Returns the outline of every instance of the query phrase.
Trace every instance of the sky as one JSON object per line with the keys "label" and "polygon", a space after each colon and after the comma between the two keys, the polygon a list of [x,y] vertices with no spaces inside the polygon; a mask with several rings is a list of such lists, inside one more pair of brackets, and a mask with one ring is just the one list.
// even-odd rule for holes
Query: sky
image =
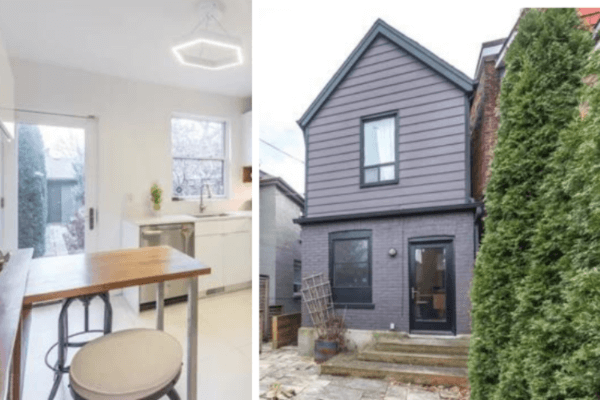
{"label": "sky", "polygon": [[[301,131],[296,122],[379,17],[404,34],[422,45],[469,76],[473,78],[482,42],[506,37],[514,25],[523,5],[512,1],[496,2],[483,1],[434,3],[430,1],[371,0],[367,1],[309,0],[298,1],[278,0],[254,1],[254,33],[253,58],[255,65],[253,76],[253,113],[258,119],[260,139],[260,166],[262,170],[284,179],[300,193],[304,194],[304,166],[302,162],[306,154]],[[263,140],[291,155],[284,155],[263,142]]]}

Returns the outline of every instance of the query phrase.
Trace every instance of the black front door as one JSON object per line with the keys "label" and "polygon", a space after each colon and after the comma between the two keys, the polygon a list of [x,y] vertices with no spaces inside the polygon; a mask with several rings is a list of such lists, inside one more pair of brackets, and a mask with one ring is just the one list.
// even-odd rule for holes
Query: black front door
{"label": "black front door", "polygon": [[410,299],[410,331],[436,331],[455,332],[454,317],[455,313],[454,306],[454,256],[452,238],[432,238],[414,239],[409,242],[409,255],[410,285],[409,289]]}

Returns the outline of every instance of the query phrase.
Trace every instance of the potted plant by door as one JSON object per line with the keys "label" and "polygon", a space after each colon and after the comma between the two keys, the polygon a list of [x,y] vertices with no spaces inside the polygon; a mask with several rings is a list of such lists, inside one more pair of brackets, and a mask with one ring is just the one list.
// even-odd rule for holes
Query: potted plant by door
{"label": "potted plant by door", "polygon": [[315,342],[314,355],[316,363],[321,363],[326,361],[345,349],[346,345],[345,339],[346,327],[345,322],[343,317],[338,315],[332,314],[326,320],[323,326],[319,329],[317,329],[318,336]]}

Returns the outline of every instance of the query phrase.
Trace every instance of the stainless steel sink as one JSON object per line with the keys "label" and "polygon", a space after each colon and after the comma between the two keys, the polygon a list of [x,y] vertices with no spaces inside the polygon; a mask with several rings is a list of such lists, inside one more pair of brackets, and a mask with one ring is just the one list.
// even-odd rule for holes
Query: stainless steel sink
{"label": "stainless steel sink", "polygon": [[226,213],[219,213],[217,214],[193,214],[192,216],[195,218],[201,218],[218,217],[224,217],[229,215]]}

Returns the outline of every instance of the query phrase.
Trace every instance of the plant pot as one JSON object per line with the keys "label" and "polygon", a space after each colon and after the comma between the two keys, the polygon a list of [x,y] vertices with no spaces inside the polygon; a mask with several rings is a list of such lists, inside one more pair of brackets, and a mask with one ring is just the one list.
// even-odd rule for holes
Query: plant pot
{"label": "plant pot", "polygon": [[319,339],[316,339],[315,342],[314,354],[314,358],[316,363],[322,363],[328,360],[334,356],[338,353],[338,341],[331,341]]}

